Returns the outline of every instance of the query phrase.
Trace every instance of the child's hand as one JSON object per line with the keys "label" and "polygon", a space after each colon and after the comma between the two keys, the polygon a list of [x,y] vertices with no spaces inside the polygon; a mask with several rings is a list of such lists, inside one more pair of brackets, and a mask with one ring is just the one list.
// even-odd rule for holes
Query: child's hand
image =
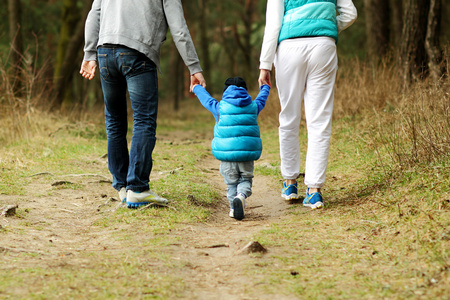
{"label": "child's hand", "polygon": [[193,91],[194,86],[199,84],[206,88],[206,82],[201,72],[199,72],[192,75],[191,76],[190,92],[194,92]]}

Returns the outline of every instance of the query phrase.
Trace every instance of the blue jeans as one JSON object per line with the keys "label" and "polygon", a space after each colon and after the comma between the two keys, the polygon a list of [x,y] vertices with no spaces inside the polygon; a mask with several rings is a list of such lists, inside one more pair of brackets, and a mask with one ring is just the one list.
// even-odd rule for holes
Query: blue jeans
{"label": "blue jeans", "polygon": [[[123,187],[137,192],[141,192],[149,189],[149,179],[152,166],[152,154],[156,140],[156,124],[158,104],[158,85],[157,70],[155,64],[143,54],[135,50],[119,45],[103,46],[98,49],[98,61],[105,106],[105,121],[107,136],[108,167],[113,177],[113,187],[118,190]],[[128,153],[127,134],[128,129],[127,112],[127,101],[126,94],[128,88],[134,123],[130,150]]]}
{"label": "blue jeans", "polygon": [[246,197],[250,197],[252,193],[252,185],[254,165],[254,161],[242,162],[233,162],[221,161],[220,168],[220,173],[224,178],[225,184],[227,184],[227,198],[230,204],[230,208],[233,208],[233,200],[238,193],[243,193]]}

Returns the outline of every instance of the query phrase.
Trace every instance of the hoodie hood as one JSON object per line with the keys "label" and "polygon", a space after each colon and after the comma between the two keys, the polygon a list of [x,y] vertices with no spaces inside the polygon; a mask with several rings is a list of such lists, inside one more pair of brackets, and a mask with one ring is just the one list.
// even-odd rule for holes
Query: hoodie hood
{"label": "hoodie hood", "polygon": [[234,85],[231,85],[224,91],[222,101],[226,101],[233,105],[241,107],[246,106],[252,103],[252,99],[245,88],[241,87],[238,87]]}

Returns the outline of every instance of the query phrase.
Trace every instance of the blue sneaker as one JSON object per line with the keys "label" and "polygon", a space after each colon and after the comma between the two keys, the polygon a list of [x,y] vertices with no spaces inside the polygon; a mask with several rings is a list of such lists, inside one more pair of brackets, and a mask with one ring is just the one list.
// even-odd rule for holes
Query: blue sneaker
{"label": "blue sneaker", "polygon": [[150,190],[149,190],[142,192],[133,192],[132,190],[128,190],[127,192],[126,203],[128,208],[138,208],[138,207],[147,205],[153,203],[164,206],[166,206],[169,202],[168,200],[158,195]]}
{"label": "blue sneaker", "polygon": [[319,209],[323,207],[323,198],[321,193],[320,192],[316,192],[311,194],[309,194],[309,187],[307,190],[305,199],[303,201],[303,206],[309,207],[312,209]]}
{"label": "blue sneaker", "polygon": [[288,201],[289,200],[293,200],[298,199],[298,196],[297,183],[288,185],[287,186],[285,181],[283,184],[283,187],[281,193],[281,197]]}

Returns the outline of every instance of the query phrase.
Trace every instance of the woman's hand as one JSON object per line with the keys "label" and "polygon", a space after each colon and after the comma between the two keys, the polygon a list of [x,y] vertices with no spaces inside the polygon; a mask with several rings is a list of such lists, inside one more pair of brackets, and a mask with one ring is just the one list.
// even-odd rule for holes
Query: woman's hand
{"label": "woman's hand", "polygon": [[261,69],[258,81],[260,88],[263,85],[269,85],[271,87],[270,71],[265,69]]}

